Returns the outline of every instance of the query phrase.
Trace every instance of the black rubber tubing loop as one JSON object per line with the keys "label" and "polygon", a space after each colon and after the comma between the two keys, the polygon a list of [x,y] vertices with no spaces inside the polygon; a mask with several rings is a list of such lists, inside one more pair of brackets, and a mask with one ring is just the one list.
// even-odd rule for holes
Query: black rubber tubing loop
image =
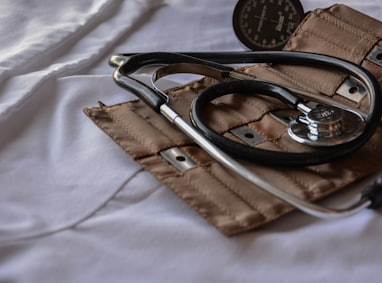
{"label": "black rubber tubing loop", "polygon": [[[365,119],[366,123],[364,132],[357,138],[345,144],[328,147],[307,153],[293,153],[277,152],[255,149],[251,147],[251,151],[256,152],[255,157],[249,158],[254,162],[270,165],[305,166],[325,163],[349,154],[359,148],[370,139],[379,125],[382,112],[381,98],[379,85],[370,72],[360,66],[348,61],[325,55],[311,53],[291,51],[268,51],[266,52],[237,52],[215,53],[169,53],[165,52],[143,53],[135,55],[130,58],[120,67],[121,73],[127,76],[142,67],[158,64],[188,63],[205,64],[214,68],[219,69],[223,72],[228,72],[233,71],[233,68],[219,64],[222,63],[241,64],[248,63],[261,63],[274,64],[299,65],[322,68],[342,72],[357,78],[364,84],[370,94],[370,102],[369,111]],[[244,158],[248,159],[248,153],[238,153],[238,155]],[[155,110],[159,109],[161,105],[155,105]],[[225,151],[224,145],[220,145]]]}
{"label": "black rubber tubing loop", "polygon": [[234,141],[221,135],[209,127],[205,121],[204,116],[206,109],[211,101],[219,97],[229,94],[234,94],[255,95],[260,94],[274,97],[279,99],[290,106],[296,106],[299,100],[292,95],[289,91],[276,85],[263,82],[248,80],[240,80],[235,81],[227,81],[216,84],[202,91],[193,101],[191,112],[191,118],[194,125],[198,128],[217,146],[223,150],[237,157],[245,159],[257,163],[267,165],[294,166],[308,166],[320,164],[331,161],[344,156],[355,150],[368,140],[369,135],[364,132],[357,140],[357,142],[350,142],[346,144],[330,147],[320,148],[311,152],[300,152],[296,153],[266,150],[253,147],[240,143]]}
{"label": "black rubber tubing loop", "polygon": [[287,65],[297,65],[324,68],[341,72],[354,76],[363,82],[370,93],[377,94],[370,97],[370,108],[369,113],[366,119],[369,124],[371,123],[370,127],[374,127],[373,133],[377,127],[382,113],[380,90],[379,85],[371,73],[362,67],[348,61],[334,57],[326,55],[305,52],[291,51],[260,51],[256,52],[197,52],[183,53],[155,52],[131,54],[125,54],[126,56],[131,55],[131,57],[119,68],[121,73],[126,76],[130,75],[139,69],[147,66],[161,64],[189,63],[202,64],[221,70],[223,72],[230,72],[235,70],[231,67],[222,64],[248,64],[261,63]]}

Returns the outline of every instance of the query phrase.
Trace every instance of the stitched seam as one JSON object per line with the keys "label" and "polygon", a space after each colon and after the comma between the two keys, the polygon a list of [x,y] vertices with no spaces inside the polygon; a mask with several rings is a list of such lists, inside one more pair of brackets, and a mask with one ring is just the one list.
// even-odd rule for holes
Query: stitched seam
{"label": "stitched seam", "polygon": [[218,132],[222,132],[224,133],[228,132],[233,128],[235,128],[241,125],[246,125],[251,122],[258,121],[263,118],[265,114],[274,109],[278,109],[278,107],[285,107],[285,105],[279,104],[274,103],[270,100],[267,100],[262,97],[260,98],[263,99],[268,102],[274,104],[274,105],[267,107],[264,108],[261,112],[257,109],[256,108],[256,103],[253,103],[253,100],[249,99],[244,102],[247,103],[252,107],[255,108],[258,113],[257,114],[255,118],[251,119],[243,115],[238,111],[227,106],[225,110],[227,115],[230,114],[236,119],[235,123],[236,124],[228,129],[227,130],[226,124],[220,123],[222,122],[216,121],[214,123],[214,130]]}
{"label": "stitched seam", "polygon": [[[201,166],[207,166],[212,163],[214,162],[214,161],[211,156],[211,160],[206,162],[201,162],[199,158],[197,157],[197,153],[196,155],[191,153],[189,149],[189,147],[195,147],[204,151],[205,152],[204,150],[200,148],[201,147],[196,144],[195,143],[193,144],[183,145],[181,148],[192,160],[196,162]],[[201,165],[202,164],[204,165]]]}
{"label": "stitched seam", "polygon": [[[179,197],[189,205],[198,213],[205,219],[214,226],[225,234],[228,235],[232,235],[234,234],[242,231],[243,227],[239,226],[240,227],[233,227],[219,226],[217,222],[213,220],[214,217],[207,213],[208,209],[207,211],[204,207],[200,205],[198,200],[191,198],[184,197],[184,195],[183,190],[178,189],[176,186],[169,186]],[[236,224],[237,222],[233,217],[232,215],[226,214],[224,210],[222,211],[224,216],[225,215],[232,219]],[[221,208],[215,204],[214,203],[214,202],[209,199],[207,199],[208,203],[213,205],[215,206],[220,210],[222,209]],[[164,178],[160,178],[165,181],[168,178],[170,178],[170,176]],[[203,195],[203,194],[197,187],[196,189],[199,193]],[[244,227],[249,229],[251,227]],[[193,187],[195,186],[191,184]]]}
{"label": "stitched seam", "polygon": [[[290,174],[285,175],[290,178],[293,181],[302,189],[304,193],[308,193],[307,194],[308,199],[312,199],[316,197],[317,195],[316,191],[310,188],[309,187],[307,183],[305,182],[300,178],[296,175]],[[309,171],[308,169],[307,171]]]}
{"label": "stitched seam", "polygon": [[[154,152],[156,151],[156,147],[155,147],[153,142],[151,141],[148,143],[145,142],[145,138],[144,140],[141,135],[135,134],[134,133],[134,132],[138,133],[137,129],[133,127],[132,126],[133,131],[129,130],[123,123],[123,121],[121,121],[114,116],[106,107],[104,110],[115,122],[118,126],[126,132],[129,133],[130,136],[142,145],[148,150],[152,152]],[[137,113],[133,112],[131,112],[135,114]],[[136,116],[140,117],[139,115]]]}
{"label": "stitched seam", "polygon": [[279,137],[272,141],[274,145],[275,145],[280,149],[285,152],[288,152],[288,149],[279,142],[279,140],[282,136],[283,135],[287,132],[286,131],[285,129],[282,134]]}
{"label": "stitched seam", "polygon": [[[269,135],[265,133],[265,132],[261,130],[256,128],[250,124],[248,124],[248,128],[249,126],[251,129],[255,131],[259,134],[266,138],[267,138],[264,142],[261,143],[263,143],[268,141],[269,142],[276,143],[276,140],[280,138],[281,138],[281,136],[288,130],[284,129],[278,136],[271,139],[272,138],[268,138],[268,136]],[[281,146],[279,148],[284,150]]]}
{"label": "stitched seam", "polygon": [[305,31],[307,30],[303,31],[304,35],[307,36],[313,37],[317,39],[321,42],[322,42],[329,47],[339,51],[340,51],[342,54],[345,50],[347,54],[348,53],[352,54],[351,58],[357,58],[353,55],[355,55],[358,57],[362,57],[363,59],[363,55],[355,50],[352,50],[348,48],[344,45],[336,43],[336,44],[327,40],[327,39],[323,37],[318,34],[311,31]]}
{"label": "stitched seam", "polygon": [[[241,221],[236,219],[232,213],[226,209],[225,209],[223,205],[214,199],[211,195],[200,189],[196,183],[191,180],[187,180],[187,183],[193,187],[197,191],[202,195],[204,195],[208,201],[213,204],[225,215],[238,224],[242,227],[246,227],[247,225]],[[197,210],[200,215],[207,219],[210,219],[200,206],[195,204],[195,202],[186,199],[182,197],[182,199],[188,202],[191,206]],[[105,127],[97,120],[93,120],[106,132],[120,145],[125,149],[121,144],[118,138],[114,135]],[[173,187],[172,188],[177,194],[181,196],[183,195],[181,191]],[[216,179],[216,177],[212,175],[209,169],[207,172]],[[159,179],[165,180],[171,176],[167,176],[167,177]],[[111,117],[109,113],[105,111],[105,113]],[[235,231],[240,231],[240,229],[233,229]],[[119,123],[116,124],[120,127],[122,126]],[[133,135],[132,137],[139,142]],[[222,230],[228,230],[223,227]],[[220,180],[217,181],[222,184]],[[232,229],[228,229],[231,231]]]}
{"label": "stitched seam", "polygon": [[309,189],[303,181],[302,183],[302,180],[296,176],[292,174],[289,174],[285,172],[280,172],[281,175],[286,179],[292,181],[292,183],[296,186],[294,186],[295,188],[298,187],[300,192],[301,191],[308,194],[307,195],[309,196],[306,196],[311,199],[315,196],[315,192]]}
{"label": "stitched seam", "polygon": [[[165,132],[160,129],[153,123],[149,120],[145,119],[141,114],[141,113],[134,111],[133,111],[134,113],[148,124],[160,132],[161,132],[161,134],[168,138],[172,143],[177,144],[175,140],[169,135]],[[170,122],[169,125],[170,127]]]}
{"label": "stitched seam", "polygon": [[[257,121],[263,118],[265,114],[272,110],[277,109],[281,107],[285,107],[285,104],[278,100],[275,101],[275,100],[268,96],[259,94],[260,95],[250,96],[246,96],[246,99],[243,99],[242,103],[248,104],[251,107],[257,110],[257,104],[261,101],[267,103],[264,105],[263,103],[262,108],[264,108],[262,112],[258,113],[258,117],[257,117],[253,120],[254,119],[249,119],[245,116],[240,114],[241,113],[236,110],[231,110],[238,114],[237,118],[238,117],[242,123],[249,123],[252,121]],[[256,99],[260,100],[256,102]]]}
{"label": "stitched seam", "polygon": [[370,42],[374,42],[377,38],[371,38],[368,34],[364,33],[345,25],[344,23],[340,21],[332,15],[330,14],[324,13],[320,13],[322,14],[318,14],[319,18],[326,22],[335,26],[339,29],[344,31],[346,32],[350,32],[357,36],[358,38],[366,40]]}
{"label": "stitched seam", "polygon": [[360,21],[357,23],[349,21],[347,18],[342,17],[342,14],[338,14],[334,16],[339,19],[347,24],[348,24],[358,29],[362,30],[362,31],[371,35],[378,39],[382,39],[381,38],[377,33],[373,33],[373,29],[372,31],[369,26],[366,26],[358,23],[363,23],[363,21]]}
{"label": "stitched seam", "polygon": [[[120,146],[127,151],[127,148],[123,145],[122,145],[120,140],[109,127],[105,126],[104,127],[104,123],[98,120],[96,116],[86,109],[85,110],[86,112],[89,116],[93,118],[92,121],[97,124],[98,128],[99,127],[106,133]],[[107,114],[111,119],[111,117],[108,112],[105,111],[105,109],[102,109],[106,115]],[[133,137],[132,137],[133,139],[135,138]],[[120,127],[119,124],[118,126]]]}
{"label": "stitched seam", "polygon": [[[189,101],[184,99],[184,95],[183,93],[180,95],[175,93],[173,94],[169,94],[169,100],[171,103],[171,100],[180,102],[182,104],[187,107],[188,109],[190,105]],[[192,89],[192,91],[196,96],[197,94],[197,92]],[[186,88],[185,86],[183,89],[179,89],[181,90],[185,90]]]}
{"label": "stitched seam", "polygon": [[[234,118],[238,120],[238,123],[246,123],[248,119],[238,111],[234,109],[229,108],[228,110]],[[242,103],[243,103],[243,101],[239,102]],[[241,98],[240,100],[242,100]]]}
{"label": "stitched seam", "polygon": [[170,102],[171,100],[176,101],[182,104],[187,107],[189,107],[189,105],[190,105],[188,101],[184,99],[180,96],[174,95],[175,96],[170,96]]}
{"label": "stitched seam", "polygon": [[305,24],[313,18],[317,13],[317,11],[313,11],[304,18],[302,22],[298,25],[296,30],[295,31],[293,36],[287,42],[284,48],[286,50],[294,50],[294,48],[292,46],[293,40],[294,42],[297,37],[302,31],[303,33],[303,28],[305,28]]}
{"label": "stitched seam", "polygon": [[[188,101],[184,99],[180,96],[176,95],[172,95],[171,97],[170,95],[170,100],[176,101],[182,104],[188,108],[190,108],[190,105]],[[217,130],[218,131],[222,131],[222,129],[225,129],[224,124],[223,124],[218,120],[219,121],[214,121],[214,124]],[[193,90],[193,91],[196,95],[198,93]]]}
{"label": "stitched seam", "polygon": [[282,72],[291,77],[295,80],[298,81],[298,80],[302,81],[303,85],[302,85],[305,89],[307,85],[310,85],[317,90],[326,93],[330,93],[330,87],[329,87],[325,84],[323,82],[319,83],[317,83],[312,80],[310,80],[301,75],[301,73],[296,71],[288,70],[284,68],[278,71]]}
{"label": "stitched seam", "polygon": [[[371,60],[367,58],[367,55],[366,55],[363,61],[360,62],[359,65],[362,66],[362,64],[366,62],[370,64],[379,69],[381,69],[382,67],[382,66]],[[378,73],[374,72],[373,73],[374,76],[380,84],[382,81],[382,72],[379,70],[378,69]],[[375,47],[373,46],[372,46],[367,54],[370,54],[371,50]],[[367,70],[367,67],[366,68]]]}
{"label": "stitched seam", "polygon": [[[258,213],[265,219],[267,219],[266,215],[251,199],[247,197],[241,192],[234,187],[230,186],[230,184],[220,179],[209,167],[208,171],[213,178],[223,185],[223,187],[231,193],[238,199],[242,201]],[[244,223],[243,222],[243,226],[249,226]]]}
{"label": "stitched seam", "polygon": [[[198,184],[197,184],[191,179],[186,179],[188,184],[194,188],[200,194],[204,196],[206,200],[207,200],[218,208],[224,215],[229,217],[229,218],[235,222],[241,222],[236,220],[233,213],[225,208],[221,203],[211,196],[211,194],[199,188]],[[210,171],[206,171],[207,173]]]}
{"label": "stitched seam", "polygon": [[[187,203],[201,215],[206,219],[211,220],[211,219],[209,216],[205,211],[198,203],[198,202],[193,199],[183,197],[183,190],[179,190],[176,186],[169,186],[181,199]],[[168,176],[164,178],[160,178],[160,176],[156,176],[165,182],[167,178],[173,178],[177,176]]]}
{"label": "stitched seam", "polygon": [[[211,128],[213,123],[214,127],[214,130],[218,132],[223,132],[225,131],[227,127],[226,128],[227,121],[225,124],[220,121],[223,119],[215,119],[215,121],[208,123]],[[233,112],[233,116],[237,119],[242,120],[236,115],[235,114],[232,110],[228,108],[230,107],[225,107],[225,112],[231,112],[227,114],[232,114]],[[217,107],[216,105],[215,107]]]}
{"label": "stitched seam", "polygon": [[[375,62],[368,59],[366,59],[362,62],[367,61],[371,64],[378,68],[382,68],[382,66],[376,63]],[[375,75],[373,74],[379,83],[380,83],[382,82],[382,78],[381,76],[377,77],[376,78],[376,73]]]}
{"label": "stitched seam", "polygon": [[278,76],[292,84],[296,86],[313,92],[317,91],[318,90],[311,87],[308,86],[313,84],[311,84],[305,85],[299,82],[298,80],[294,79],[288,74],[283,73],[281,70],[277,70],[271,67],[268,67],[267,65],[266,69],[270,72],[277,76]]}
{"label": "stitched seam", "polygon": [[[336,187],[335,186],[335,182],[334,184],[333,180],[327,178],[323,176],[322,177],[322,173],[320,169],[320,168],[319,164],[318,166],[314,166],[306,167],[305,169],[313,174],[314,174],[320,178],[325,180],[325,181],[329,182],[332,188]],[[321,197],[322,197],[322,195],[320,193],[316,196]]]}
{"label": "stitched seam", "polygon": [[[275,98],[264,95],[260,95],[256,97],[268,103],[268,105],[266,105],[267,111],[271,111],[272,110],[281,108],[285,108],[286,106],[284,103],[279,100],[276,100]],[[256,105],[253,100],[248,100],[247,103],[254,107],[256,107]],[[272,105],[269,105],[270,104]]]}

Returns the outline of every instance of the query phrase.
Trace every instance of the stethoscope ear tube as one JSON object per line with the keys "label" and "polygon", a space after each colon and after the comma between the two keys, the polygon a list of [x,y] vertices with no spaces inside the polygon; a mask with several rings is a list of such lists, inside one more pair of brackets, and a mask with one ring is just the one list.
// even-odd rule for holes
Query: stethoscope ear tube
{"label": "stethoscope ear tube", "polygon": [[167,102],[168,98],[163,93],[149,87],[145,84],[137,80],[130,76],[125,76],[121,74],[119,68],[117,68],[113,75],[115,82],[122,87],[127,90],[131,92],[141,99],[156,112],[160,114],[160,107]]}
{"label": "stethoscope ear tube", "polygon": [[[140,68],[151,65],[175,64],[180,63],[200,64],[223,71],[229,72],[235,70],[231,67],[227,66],[212,61],[199,58],[180,53],[158,52],[153,52],[151,53],[142,53],[134,54],[129,57],[128,61],[120,66],[120,73],[126,75],[131,74]],[[125,54],[121,56],[127,56],[130,54]]]}

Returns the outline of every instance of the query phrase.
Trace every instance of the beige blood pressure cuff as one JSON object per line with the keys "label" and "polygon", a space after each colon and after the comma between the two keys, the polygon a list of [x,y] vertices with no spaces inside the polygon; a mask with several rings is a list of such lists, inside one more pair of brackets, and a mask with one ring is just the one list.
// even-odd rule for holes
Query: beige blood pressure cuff
{"label": "beige blood pressure cuff", "polygon": [[[138,100],[110,106],[102,105],[84,110],[87,116],[139,163],[209,222],[226,235],[230,236],[253,229],[276,219],[292,210],[290,206],[249,183],[220,165],[182,133],[141,101]],[[326,9],[319,9],[309,13],[284,49],[325,54],[343,58],[361,65],[373,73],[377,80],[381,82],[382,69],[381,65],[382,49],[380,41],[382,34],[382,23],[343,5],[335,5]],[[246,166],[277,186],[304,199],[315,201],[326,197],[365,177],[382,169],[382,131],[380,127],[371,140],[359,150],[347,157],[337,161],[317,166],[303,167],[267,167],[243,161]],[[265,149],[293,152],[307,150],[306,146],[294,142],[287,134],[287,128],[283,121],[283,116],[288,116],[291,110],[281,103],[272,99],[261,97],[232,95],[222,98],[211,106],[209,113],[212,128],[227,137]],[[245,68],[245,71],[265,80],[301,88],[311,92],[322,94],[352,106],[367,109],[368,102],[362,86],[351,78],[338,73],[299,66],[280,66],[260,64]],[[187,120],[192,99],[203,89],[214,83],[212,79],[204,78],[198,81],[168,91],[171,106]]]}

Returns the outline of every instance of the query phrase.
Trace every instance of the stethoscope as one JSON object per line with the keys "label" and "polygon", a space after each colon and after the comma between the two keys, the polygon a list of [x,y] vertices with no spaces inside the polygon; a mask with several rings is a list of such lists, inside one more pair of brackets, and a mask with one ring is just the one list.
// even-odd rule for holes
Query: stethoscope
{"label": "stethoscope", "polygon": [[[116,83],[135,94],[155,111],[161,114],[221,164],[265,191],[283,200],[293,206],[311,215],[323,218],[335,218],[351,215],[365,208],[375,208],[382,205],[382,177],[365,190],[358,201],[346,208],[334,209],[323,207],[299,198],[273,185],[235,160],[232,156],[248,159],[255,162],[267,165],[305,166],[325,163],[349,154],[359,148],[369,140],[379,125],[382,113],[379,85],[374,77],[365,69],[355,64],[335,57],[303,52],[281,51],[261,52],[194,53],[171,53],[161,52],[113,55],[110,59],[110,64],[116,67],[113,76]],[[288,124],[288,132],[294,140],[318,148],[314,151],[295,153],[277,152],[255,148],[226,138],[209,127],[204,118],[204,114],[209,103],[219,97],[232,93],[250,95],[263,95],[277,98],[302,114]],[[305,65],[329,69],[345,73],[359,80],[367,90],[369,101],[369,113],[363,113],[358,110],[334,101],[324,96],[259,80],[249,74],[239,71],[224,64],[245,64],[254,63]],[[169,99],[166,93],[156,86],[156,82],[163,77],[176,73],[186,73],[199,74],[217,79],[219,82],[203,90],[194,100],[190,111],[192,124],[183,119],[169,104]],[[161,66],[153,75],[151,87],[131,76],[136,70],[153,65]],[[312,108],[305,99],[313,100],[317,106]]]}

